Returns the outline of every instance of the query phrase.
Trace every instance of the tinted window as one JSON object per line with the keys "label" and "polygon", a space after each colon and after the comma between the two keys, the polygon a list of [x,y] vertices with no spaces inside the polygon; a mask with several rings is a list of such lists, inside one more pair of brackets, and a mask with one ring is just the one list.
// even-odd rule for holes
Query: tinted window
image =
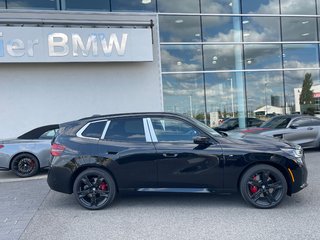
{"label": "tinted window", "polygon": [[291,120],[291,118],[286,116],[278,116],[280,117],[275,117],[267,121],[261,125],[261,127],[266,128],[278,129],[281,128],[286,128],[286,127]]}
{"label": "tinted window", "polygon": [[4,0],[0,0],[0,8],[5,8],[5,1]]}
{"label": "tinted window", "polygon": [[312,119],[306,118],[301,118],[296,120],[295,120],[291,123],[294,124],[295,124],[299,126],[299,127],[312,126],[314,125]]}
{"label": "tinted window", "polygon": [[85,0],[65,0],[65,9],[68,10],[85,10],[104,11],[110,11],[110,4],[109,0],[89,0],[91,1]]}
{"label": "tinted window", "polygon": [[192,126],[182,121],[173,119],[159,118],[154,118],[153,117],[152,122],[157,138],[159,142],[193,142],[194,137],[199,135],[199,132]]}
{"label": "tinted window", "polygon": [[39,137],[39,139],[52,139],[55,135],[57,131],[57,129],[52,129],[54,130],[50,130],[46,132]]}
{"label": "tinted window", "polygon": [[87,137],[96,138],[100,138],[104,129],[106,122],[104,121],[100,122],[91,123],[84,131],[83,130],[82,136]]}
{"label": "tinted window", "polygon": [[116,119],[112,120],[109,126],[106,134],[105,139],[113,141],[120,141],[141,142],[145,142],[145,134],[143,124],[143,122],[141,118],[131,118],[127,119]]}
{"label": "tinted window", "polygon": [[56,4],[58,4],[56,0],[40,0],[42,1],[36,0],[22,0],[24,1],[18,0],[7,0],[7,5],[8,9],[45,9],[56,10],[58,5]]}

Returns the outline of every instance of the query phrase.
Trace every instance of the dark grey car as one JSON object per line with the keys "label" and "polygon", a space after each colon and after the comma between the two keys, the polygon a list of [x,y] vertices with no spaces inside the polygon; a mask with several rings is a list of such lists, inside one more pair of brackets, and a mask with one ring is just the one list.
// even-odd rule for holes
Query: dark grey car
{"label": "dark grey car", "polygon": [[17,176],[22,177],[29,177],[34,175],[38,172],[40,168],[48,167],[49,163],[50,153],[51,141],[59,127],[59,125],[47,125],[32,130],[22,135],[15,139],[0,140],[0,170],[12,170]]}
{"label": "dark grey car", "polygon": [[243,132],[257,133],[264,136],[274,137],[286,140],[292,142],[301,146],[304,148],[320,148],[320,118],[306,115],[279,115],[281,116],[276,116],[261,125],[260,128],[250,129],[244,130]]}

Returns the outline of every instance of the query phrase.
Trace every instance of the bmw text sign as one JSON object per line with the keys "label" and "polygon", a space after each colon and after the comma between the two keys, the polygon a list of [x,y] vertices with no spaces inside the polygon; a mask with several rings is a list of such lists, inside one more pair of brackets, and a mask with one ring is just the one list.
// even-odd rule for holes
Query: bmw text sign
{"label": "bmw text sign", "polygon": [[153,61],[152,42],[151,29],[115,28],[77,28],[21,27],[0,27],[0,62],[7,63],[38,62],[134,62]]}

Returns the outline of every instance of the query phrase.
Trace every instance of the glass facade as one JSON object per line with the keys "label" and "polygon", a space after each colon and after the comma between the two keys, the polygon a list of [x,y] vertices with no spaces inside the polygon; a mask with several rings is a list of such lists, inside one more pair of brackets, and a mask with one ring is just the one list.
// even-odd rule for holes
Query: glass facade
{"label": "glass facade", "polygon": [[[158,14],[159,24],[162,77],[164,101],[164,110],[186,114],[195,117],[212,125],[216,124],[218,118],[253,116],[266,120],[270,115],[300,112],[298,89],[302,87],[303,81],[307,72],[311,74],[314,86],[320,85],[319,72],[320,0],[183,0],[134,0],[130,1],[118,0],[0,0],[0,9],[19,9],[70,10],[118,12],[153,12]],[[320,114],[319,109],[319,99],[315,99],[316,113]],[[246,127],[244,122],[240,121],[240,127]]]}

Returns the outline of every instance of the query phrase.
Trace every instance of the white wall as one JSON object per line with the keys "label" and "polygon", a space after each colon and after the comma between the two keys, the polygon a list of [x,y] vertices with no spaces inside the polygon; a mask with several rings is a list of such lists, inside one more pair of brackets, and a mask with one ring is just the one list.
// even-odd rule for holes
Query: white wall
{"label": "white wall", "polygon": [[86,63],[80,64],[76,63],[56,64],[0,64],[0,139],[15,137],[38,126],[55,123],[59,123],[97,114],[104,114],[125,112],[156,111],[163,111],[162,94],[157,46],[154,46],[154,62],[138,63]]}

